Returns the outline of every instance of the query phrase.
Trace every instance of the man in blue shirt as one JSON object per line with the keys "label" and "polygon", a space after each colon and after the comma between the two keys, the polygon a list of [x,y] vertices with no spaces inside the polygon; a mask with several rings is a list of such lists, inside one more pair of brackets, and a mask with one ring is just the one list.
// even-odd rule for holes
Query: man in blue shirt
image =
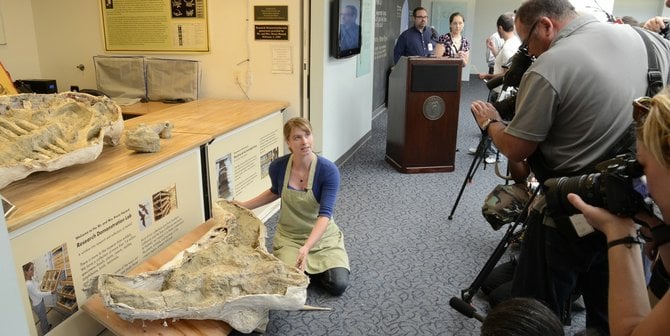
{"label": "man in blue shirt", "polygon": [[413,10],[414,25],[402,33],[399,37],[394,48],[394,63],[397,63],[401,56],[421,56],[425,57],[430,56],[435,46],[438,33],[433,29],[427,26],[428,18],[428,14],[426,9],[422,7],[418,7]]}

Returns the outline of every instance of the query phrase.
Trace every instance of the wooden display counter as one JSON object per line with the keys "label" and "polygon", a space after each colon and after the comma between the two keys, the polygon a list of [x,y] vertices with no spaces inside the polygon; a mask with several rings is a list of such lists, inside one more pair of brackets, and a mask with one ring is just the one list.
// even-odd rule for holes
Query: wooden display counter
{"label": "wooden display counter", "polygon": [[10,234],[14,231],[43,217],[139,173],[187,151],[205,144],[212,139],[208,135],[200,134],[178,133],[173,135],[172,139],[161,139],[161,151],[154,153],[136,153],[128,149],[122,144],[112,147],[106,146],[98,158],[91,162],[72,166],[51,172],[40,172],[34,173],[22,180],[14,182],[0,190],[1,194],[16,206],[16,210],[6,219],[8,230]]}
{"label": "wooden display counter", "polygon": [[217,137],[236,129],[241,126],[263,118],[274,112],[280,112],[288,106],[288,102],[276,101],[226,100],[222,99],[204,99],[181,104],[162,104],[160,109],[154,104],[152,112],[145,114],[140,117],[127,120],[126,125],[134,126],[140,123],[151,124],[169,121],[174,125],[173,132],[202,133]]}
{"label": "wooden display counter", "polygon": [[[117,314],[105,307],[98,293],[87,300],[82,309],[87,312],[96,320],[117,335],[227,335],[233,330],[226,322],[214,320],[193,320],[181,319],[174,322],[170,319],[166,320],[167,326],[163,325],[164,320],[148,321],[137,321],[131,322],[121,319]],[[169,261],[180,252],[189,247],[204,235],[215,224],[211,220],[198,227],[179,239],[159,253],[148,259],[129,272],[130,275],[156,270]]]}
{"label": "wooden display counter", "polygon": [[[16,273],[21,280],[21,266],[33,261],[39,268],[40,274],[58,264],[69,272],[71,285],[63,286],[61,298],[73,314],[60,324],[54,326],[53,332],[71,335],[74,331],[97,334],[102,326],[77,306],[87,304],[86,290],[97,274],[139,272],[164,264],[153,256],[177,240],[190,244],[181,237],[201,225],[208,217],[211,204],[219,198],[251,198],[269,187],[270,183],[267,170],[270,162],[283,154],[283,109],[287,106],[285,102],[207,99],[181,104],[152,104],[155,111],[124,121],[125,129],[132,130],[140,124],[152,124],[168,121],[173,123],[172,138],[160,140],[162,149],[156,153],[135,153],[121,144],[115,147],[106,146],[96,160],[50,172],[34,173],[1,189],[0,193],[17,207],[6,220]],[[180,320],[176,325],[192,330],[206,330],[200,334],[220,334],[229,327],[222,322],[200,321],[195,328]],[[27,292],[22,292],[25,316],[32,318]],[[67,257],[61,261],[53,251],[60,248],[67,251]],[[161,322],[157,333],[168,335]]]}
{"label": "wooden display counter", "polygon": [[124,119],[129,118],[133,118],[165,109],[175,106],[175,104],[169,104],[161,102],[155,102],[151,102],[143,103],[137,103],[130,105],[125,105],[121,106],[122,112]]}

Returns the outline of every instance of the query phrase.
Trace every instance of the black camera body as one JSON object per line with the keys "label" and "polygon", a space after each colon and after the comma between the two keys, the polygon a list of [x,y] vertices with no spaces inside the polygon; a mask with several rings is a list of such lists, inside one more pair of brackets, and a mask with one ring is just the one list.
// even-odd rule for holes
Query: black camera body
{"label": "black camera body", "polygon": [[[510,59],[509,62],[508,70],[503,76],[502,81],[503,91],[508,88],[518,88],[522,79],[523,75],[533,62],[534,58],[529,55],[526,47],[523,44]],[[501,118],[508,121],[512,119],[515,113],[516,97],[516,91],[513,92],[515,93],[506,98],[492,103],[492,104],[500,114]]]}
{"label": "black camera body", "polygon": [[642,167],[632,154],[623,154],[602,162],[596,165],[597,172],[580,176],[551,178],[546,180],[544,184],[548,213],[551,217],[567,216],[580,213],[567,199],[568,193],[574,193],[578,195],[587,203],[594,206],[603,208],[616,215],[623,217],[632,217],[640,211],[649,211],[649,206],[646,201],[648,196],[646,186],[640,179],[644,174]]}

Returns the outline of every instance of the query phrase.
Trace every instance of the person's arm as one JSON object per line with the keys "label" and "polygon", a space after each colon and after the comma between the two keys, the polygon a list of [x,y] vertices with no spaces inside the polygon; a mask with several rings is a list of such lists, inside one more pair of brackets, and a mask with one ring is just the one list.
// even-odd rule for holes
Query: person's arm
{"label": "person's arm", "polygon": [[258,207],[262,206],[274,201],[279,198],[279,195],[275,194],[269,189],[268,189],[257,196],[249,200],[245,201],[235,201],[233,202],[245,208],[250,209],[254,209]]}
{"label": "person's arm", "polygon": [[274,201],[280,197],[280,186],[284,181],[280,181],[280,177],[283,177],[286,172],[288,160],[288,157],[285,156],[272,161],[268,169],[268,173],[271,181],[271,187],[250,200],[244,201],[234,200],[233,202],[247,209],[254,209]]}
{"label": "person's arm", "polygon": [[396,44],[394,48],[394,56],[393,54],[394,60],[394,64],[398,64],[397,63],[400,58],[404,53],[406,46],[405,33],[401,33],[396,42]]}
{"label": "person's arm", "polygon": [[[670,312],[670,298],[666,294],[654,310],[659,309],[650,314],[651,309],[648,298],[643,270],[640,246],[639,244],[618,244],[608,248],[609,280],[608,311],[611,335],[649,335],[662,334],[670,330],[670,321],[667,317]],[[577,194],[569,194],[568,199],[573,206],[580,210],[592,226],[606,235],[608,243],[628,236],[633,237],[637,236],[636,227],[631,219],[617,217],[606,210],[588,205]]]}
{"label": "person's arm", "polygon": [[[501,122],[494,122],[489,124],[487,131],[488,134],[500,152],[504,154],[510,160],[516,162],[522,161],[532,154],[537,149],[537,143],[532,141],[525,140],[512,135],[505,132],[505,125]],[[480,129],[487,119],[503,120],[502,119],[493,104],[478,100],[472,103],[471,109]]]}
{"label": "person's arm", "polygon": [[[40,300],[51,295],[55,292],[55,290],[51,292],[46,292],[42,291],[38,288],[38,284],[33,280],[31,280],[26,282],[27,287],[28,291],[29,292],[31,297],[40,299]],[[40,302],[37,302],[32,304],[36,305]]]}

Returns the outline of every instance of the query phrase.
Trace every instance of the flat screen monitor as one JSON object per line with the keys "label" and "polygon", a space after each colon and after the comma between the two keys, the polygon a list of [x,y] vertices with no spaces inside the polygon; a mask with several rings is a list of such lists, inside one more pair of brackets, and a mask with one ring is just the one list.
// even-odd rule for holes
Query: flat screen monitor
{"label": "flat screen monitor", "polygon": [[352,56],[360,53],[361,45],[361,0],[332,0],[331,7],[331,26],[330,33],[331,53],[334,58],[343,58]]}

